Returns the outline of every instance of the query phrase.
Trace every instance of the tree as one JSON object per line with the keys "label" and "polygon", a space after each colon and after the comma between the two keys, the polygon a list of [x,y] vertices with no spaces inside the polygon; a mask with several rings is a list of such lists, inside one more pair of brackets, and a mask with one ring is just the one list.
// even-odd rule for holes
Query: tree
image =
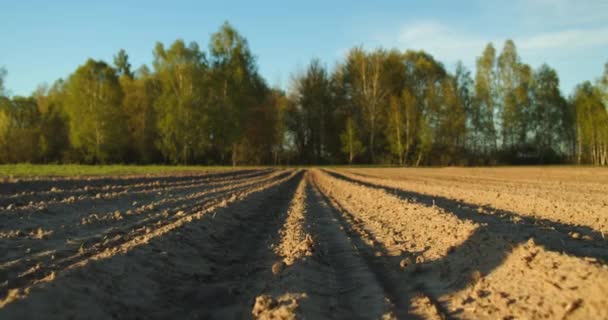
{"label": "tree", "polygon": [[333,121],[331,105],[332,101],[331,90],[331,84],[329,76],[327,72],[318,59],[313,59],[304,74],[299,75],[294,77],[293,90],[294,103],[299,111],[300,121],[302,121],[304,126],[303,131],[304,136],[303,147],[301,155],[301,160],[310,163],[318,164],[324,162],[329,158],[327,142],[328,132]]}
{"label": "tree", "polygon": [[515,45],[513,41],[509,39],[505,43],[502,51],[498,58],[498,79],[499,86],[497,89],[500,102],[500,109],[502,112],[501,122],[502,132],[502,147],[507,149],[513,147],[516,142],[517,135],[521,110],[520,109],[521,106],[516,99],[515,92],[517,84],[518,86],[519,64],[520,64]]}
{"label": "tree", "polygon": [[605,106],[608,106],[608,63],[606,63],[604,67],[604,72],[602,76],[598,81],[598,86],[600,89],[602,94],[602,98]]}
{"label": "tree", "polygon": [[69,138],[69,121],[68,117],[64,111],[63,103],[65,99],[65,83],[61,80],[57,80],[50,88],[45,85],[39,86],[33,96],[36,102],[40,116],[40,123],[39,132],[40,136],[39,143],[39,156],[41,161],[45,163],[62,161],[70,147]]}
{"label": "tree", "polygon": [[379,49],[369,53],[365,52],[361,47],[351,49],[347,57],[346,67],[351,83],[351,91],[349,95],[357,107],[361,109],[361,115],[364,117],[369,138],[368,143],[368,150],[370,154],[370,162],[375,164],[375,140],[378,129],[378,121],[382,111],[383,104],[388,95],[388,91],[381,81],[381,77],[384,71],[384,64],[386,57],[386,51]]}
{"label": "tree", "polygon": [[26,97],[16,96],[11,99],[4,97],[0,97],[0,162],[8,162],[12,163],[21,162],[36,162],[40,159],[38,151],[40,115],[36,107],[35,100],[31,97]]}
{"label": "tree", "polygon": [[65,95],[65,109],[69,116],[70,138],[71,144],[80,154],[86,163],[105,163],[122,161],[127,144],[127,137],[125,117],[121,107],[121,103],[123,95],[115,70],[104,62],[89,59],[86,63],[78,68],[69,78],[66,84]]}
{"label": "tree", "polygon": [[255,59],[250,50],[247,40],[234,28],[226,21],[220,28],[220,30],[212,35],[210,44],[212,89],[212,131],[213,141],[220,156],[220,161],[224,162],[226,153],[230,154],[232,164],[236,165],[240,156],[238,151],[243,149],[243,145],[246,141],[245,128],[249,118],[252,106],[260,105],[265,98],[267,87],[258,73]]}
{"label": "tree", "polygon": [[6,94],[5,91],[5,79],[7,75],[7,72],[5,68],[4,67],[0,67],[0,96],[4,96]]}
{"label": "tree", "polygon": [[534,134],[534,140],[539,149],[539,161],[544,162],[547,157],[554,156],[562,151],[565,146],[564,142],[566,141],[564,134],[571,124],[568,120],[568,106],[565,99],[561,95],[559,88],[559,79],[556,72],[544,63],[537,71],[534,75],[534,84],[533,88],[534,104],[530,120]]}
{"label": "tree", "polygon": [[10,161],[10,155],[11,153],[10,148],[11,144],[10,142],[10,138],[12,123],[10,111],[10,107],[11,101],[6,97],[0,95],[0,163],[5,163]]}
{"label": "tree", "polygon": [[418,167],[422,162],[425,158],[427,158],[430,153],[432,149],[433,138],[433,133],[425,117],[420,117],[418,127],[419,127],[419,131],[418,135],[419,143],[417,150],[416,159],[414,162],[414,166]]}
{"label": "tree", "polygon": [[114,57],[114,64],[119,75],[122,76],[126,76],[130,78],[134,77],[131,71],[131,65],[129,62],[129,58],[125,50],[124,49],[120,49],[116,55]]}
{"label": "tree", "polygon": [[424,159],[432,160],[436,158],[429,156],[435,147],[439,153],[443,152],[441,144],[445,142],[442,130],[445,123],[449,122],[451,116],[447,111],[444,102],[443,84],[447,77],[447,73],[442,64],[437,61],[429,54],[423,51],[409,51],[405,53],[404,60],[407,80],[406,87],[411,93],[414,98],[415,107],[408,111],[408,128],[412,128],[411,135],[413,148],[409,148],[412,154],[407,156],[413,165],[420,165]]}
{"label": "tree", "polygon": [[493,151],[497,151],[497,132],[495,124],[495,115],[498,109],[496,101],[497,94],[496,89],[496,73],[495,69],[496,61],[496,51],[490,42],[484,50],[482,56],[478,58],[476,63],[475,90],[475,101],[478,105],[479,111],[479,125],[484,139],[483,147],[486,154],[488,152],[488,148]]}
{"label": "tree", "polygon": [[600,90],[588,81],[576,87],[573,99],[573,103],[576,109],[577,154],[577,163],[591,163],[597,165],[608,165],[608,115],[605,104],[603,104]]}
{"label": "tree", "polygon": [[498,56],[491,42],[477,59],[474,77],[460,62],[452,74],[430,54],[424,51],[351,48],[346,58],[330,71],[319,59],[313,59],[302,72],[295,75],[288,92],[269,87],[261,76],[247,39],[226,21],[212,36],[206,53],[194,42],[175,41],[168,48],[156,43],[152,71],[145,66],[133,72],[128,54],[121,48],[114,56],[112,67],[102,61],[88,60],[65,81],[60,79],[50,87],[40,86],[30,97],[10,97],[5,87],[6,69],[0,67],[0,162],[43,162],[128,163],[275,164],[290,163],[325,164],[355,162],[376,164],[429,165],[553,162],[569,161],[602,165],[608,163],[608,62],[600,79],[579,85],[568,101],[560,92],[557,72],[545,64],[535,70],[520,60],[513,40],[507,40]]}
{"label": "tree", "polygon": [[157,115],[154,104],[160,93],[160,83],[154,76],[147,67],[144,66],[137,71],[137,76],[131,77],[124,75],[120,77],[120,81],[124,94],[122,103],[126,118],[130,141],[129,148],[129,158],[132,162],[151,163],[159,160],[157,149],[155,143],[158,139],[156,124],[157,124]]}
{"label": "tree", "polygon": [[416,99],[406,87],[399,97],[391,97],[388,117],[387,132],[386,134],[390,152],[397,157],[399,165],[405,164],[411,148],[416,138],[415,134],[417,130],[420,116],[416,110],[417,104]]}
{"label": "tree", "polygon": [[349,117],[346,119],[346,123],[344,131],[340,134],[340,138],[342,146],[341,151],[347,155],[348,163],[352,164],[354,159],[360,154],[366,150],[358,137],[358,133],[353,119]]}
{"label": "tree", "polygon": [[207,63],[197,44],[193,42],[188,46],[181,40],[176,40],[168,50],[159,42],[156,46],[154,56],[154,68],[160,87],[160,93],[154,104],[158,119],[158,140],[157,145],[165,159],[174,164],[180,163],[185,164],[201,159],[209,145],[210,133],[208,121],[208,105],[206,84],[207,74]]}
{"label": "tree", "polygon": [[516,68],[517,83],[514,89],[513,98],[517,107],[514,117],[515,119],[514,132],[517,143],[520,148],[528,143],[528,134],[532,127],[531,118],[533,103],[533,84],[534,78],[532,68],[526,64],[520,63]]}
{"label": "tree", "polygon": [[289,102],[284,91],[274,88],[268,93],[266,102],[268,106],[268,110],[267,113],[269,118],[264,127],[272,129],[269,135],[268,147],[270,147],[272,156],[271,155],[272,160],[270,163],[274,165],[279,165],[287,161],[287,156],[286,152],[287,146],[286,138],[288,130],[286,123],[289,109],[288,110]]}
{"label": "tree", "polygon": [[11,150],[10,154],[11,162],[37,162],[39,159],[38,149],[39,141],[39,134],[40,114],[37,107],[35,99],[31,97],[23,97],[17,96],[12,99],[12,113],[11,117],[13,126],[10,138]]}
{"label": "tree", "polygon": [[466,113],[465,106],[459,94],[456,80],[449,76],[442,81],[442,100],[440,112],[442,113],[441,120],[436,134],[435,143],[439,145],[439,157],[441,164],[452,164],[457,163],[462,156],[466,134]]}
{"label": "tree", "polygon": [[466,134],[465,141],[465,147],[474,155],[476,154],[480,139],[480,119],[479,104],[474,103],[474,97],[473,93],[474,89],[474,83],[470,72],[460,60],[456,66],[454,77],[454,79],[458,95],[463,106],[466,119],[465,120],[465,130]]}
{"label": "tree", "polygon": [[389,143],[389,149],[392,154],[397,157],[399,165],[403,165],[405,153],[406,153],[407,135],[405,116],[405,105],[401,102],[399,97],[391,96],[389,106],[388,120],[386,136]]}

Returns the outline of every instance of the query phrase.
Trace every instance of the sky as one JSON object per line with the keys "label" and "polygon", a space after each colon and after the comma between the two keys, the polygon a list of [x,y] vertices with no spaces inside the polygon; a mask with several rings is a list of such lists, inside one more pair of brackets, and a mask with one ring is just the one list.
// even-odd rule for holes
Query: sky
{"label": "sky", "polygon": [[536,68],[545,63],[556,69],[560,77],[562,92],[568,96],[578,83],[600,77],[608,60],[608,0],[553,0],[387,1],[327,1],[233,1],[227,0],[205,1],[108,0],[102,1],[63,0],[45,1],[21,0],[0,0],[0,66],[7,69],[6,87],[12,95],[29,95],[40,83],[50,84],[60,78],[65,78],[88,58],[102,59],[110,63],[114,54],[121,48],[126,50],[134,68],[153,62],[152,51],[156,42],[168,44],[179,38],[188,42],[195,41],[203,48],[207,49],[210,36],[227,20],[248,39],[251,50],[257,58],[260,72],[269,85],[287,88],[292,75],[305,67],[312,58],[319,58],[330,68],[343,59],[347,51],[354,46],[425,50],[444,63],[450,71],[459,59],[473,71],[476,59],[489,41],[500,51],[506,38],[514,40],[522,60]]}

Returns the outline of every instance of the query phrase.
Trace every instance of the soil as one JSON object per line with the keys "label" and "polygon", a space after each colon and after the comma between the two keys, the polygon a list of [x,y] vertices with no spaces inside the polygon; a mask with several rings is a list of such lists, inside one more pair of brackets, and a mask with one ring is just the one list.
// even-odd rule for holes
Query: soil
{"label": "soil", "polygon": [[439,169],[337,169],[283,170],[266,169],[156,176],[111,177],[74,179],[40,178],[0,184],[0,319],[111,319],[156,318],[223,319],[608,319],[608,242],[603,238],[608,231],[608,171],[592,168],[557,168]]}

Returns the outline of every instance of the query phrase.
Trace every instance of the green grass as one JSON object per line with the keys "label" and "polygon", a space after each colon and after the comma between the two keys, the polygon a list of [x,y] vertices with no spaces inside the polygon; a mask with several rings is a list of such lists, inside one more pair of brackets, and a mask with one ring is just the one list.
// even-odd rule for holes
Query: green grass
{"label": "green grass", "polygon": [[[0,177],[24,177],[47,176],[84,176],[153,174],[166,174],[182,172],[208,171],[219,170],[231,170],[235,168],[230,166],[181,166],[159,165],[83,165],[69,164],[65,165],[57,164],[5,164],[0,166]],[[289,168],[293,169],[304,168],[332,168],[336,169],[345,168],[399,168],[395,166],[383,165],[328,165],[320,166],[293,165],[291,166],[277,166],[273,168]],[[583,168],[589,166],[582,166],[557,165],[553,166],[522,166],[518,167],[506,166],[512,168],[535,167],[546,167]],[[262,167],[244,166],[235,169],[260,168]],[[495,166],[495,168],[500,168],[503,166]],[[493,168],[491,167],[480,167],[483,168]],[[423,168],[431,168],[429,167],[420,167]]]}
{"label": "green grass", "polygon": [[[31,164],[7,164],[5,165],[0,165],[0,177],[22,177],[45,176],[88,176],[111,175],[153,174],[166,174],[180,172],[206,171],[215,170],[230,170],[234,167],[222,166],[174,166],[152,165],[73,165],[43,164],[45,165]],[[238,167],[239,169],[244,167]]]}

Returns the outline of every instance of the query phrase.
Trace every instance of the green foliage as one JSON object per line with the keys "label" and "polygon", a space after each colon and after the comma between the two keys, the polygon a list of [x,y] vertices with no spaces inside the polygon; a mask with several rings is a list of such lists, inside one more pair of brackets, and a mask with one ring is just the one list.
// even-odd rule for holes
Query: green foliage
{"label": "green foliage", "polygon": [[70,143],[86,163],[102,163],[123,161],[128,141],[126,122],[121,105],[123,94],[115,70],[104,62],[89,59],[86,63],[77,69],[75,73],[71,75],[66,84],[65,91],[65,109],[69,117]]}
{"label": "green foliage", "polygon": [[602,93],[600,89],[589,82],[585,82],[577,87],[573,99],[573,103],[575,107],[576,113],[577,147],[577,163],[590,163],[598,165],[608,165],[608,112],[602,100]]}
{"label": "green foliage", "polygon": [[120,77],[121,86],[124,93],[122,104],[123,109],[126,116],[129,135],[129,144],[128,155],[130,159],[136,159],[141,163],[151,163],[159,161],[159,153],[155,145],[158,138],[157,129],[157,113],[154,107],[154,103],[158,98],[160,91],[160,82],[145,68],[138,71],[138,76],[134,78],[124,75]]}
{"label": "green foliage", "polygon": [[566,101],[561,95],[559,88],[559,81],[556,71],[543,64],[534,76],[533,94],[533,98],[535,102],[531,112],[529,121],[534,133],[534,142],[538,146],[541,155],[545,153],[558,153],[565,139],[564,134],[571,124],[568,120],[568,106]]}
{"label": "green foliage", "polygon": [[608,63],[598,81],[582,83],[567,101],[560,91],[558,74],[546,64],[534,69],[521,61],[513,40],[507,40],[499,54],[490,42],[477,59],[474,76],[459,62],[453,74],[431,55],[423,51],[351,48],[345,59],[330,70],[316,58],[301,72],[295,75],[288,93],[268,86],[259,74],[255,57],[246,38],[226,21],[210,38],[206,52],[195,42],[174,41],[169,47],[156,43],[152,71],[145,65],[133,72],[127,52],[121,48],[113,58],[113,67],[102,61],[88,60],[65,81],[59,80],[50,87],[41,86],[29,97],[8,97],[4,85],[6,70],[0,67],[0,162],[89,163],[256,164],[331,164],[350,163],[395,164],[406,166],[467,164],[575,162],[608,165]]}
{"label": "green foliage", "polygon": [[0,67],[0,96],[6,95],[5,94],[5,80],[7,73],[6,69],[4,67]]}
{"label": "green foliage", "polygon": [[357,111],[363,121],[364,128],[368,135],[368,141],[369,161],[375,164],[376,152],[376,136],[380,129],[378,123],[382,114],[382,108],[388,96],[388,89],[385,83],[382,82],[382,76],[386,70],[386,51],[379,49],[371,52],[367,52],[360,47],[355,47],[349,52],[346,59],[345,70],[347,85],[345,87],[351,90],[345,94],[350,97],[350,102]]}
{"label": "green foliage", "polygon": [[476,123],[479,127],[475,129],[482,134],[481,152],[486,154],[497,151],[497,132],[495,124],[495,117],[498,110],[497,104],[496,69],[496,51],[491,43],[486,46],[481,57],[477,58],[477,71],[475,79],[475,101],[478,112],[478,122]]}
{"label": "green foliage", "polygon": [[64,83],[58,80],[50,89],[45,86],[40,86],[33,95],[36,101],[40,117],[39,160],[44,163],[53,162],[61,162],[68,151],[69,145],[69,119],[63,108],[64,94]]}
{"label": "green foliage", "polygon": [[256,107],[262,104],[267,93],[266,85],[258,73],[255,59],[249,48],[247,40],[239,34],[237,30],[226,21],[218,31],[211,36],[210,47],[210,62],[211,66],[210,77],[210,98],[210,127],[216,152],[220,154],[219,162],[225,162],[229,154],[231,163],[235,165],[246,157],[243,153],[244,147],[248,143],[246,134],[251,126],[262,125],[251,123],[250,118]]}
{"label": "green foliage", "polygon": [[331,82],[327,71],[318,59],[313,59],[304,73],[295,77],[292,85],[293,95],[296,110],[294,115],[297,126],[292,127],[301,142],[297,151],[301,163],[324,163],[334,155],[330,154],[329,140],[331,124],[333,123]]}
{"label": "green foliage", "polygon": [[124,49],[120,49],[118,53],[114,56],[114,64],[119,75],[124,76],[131,77],[132,79],[133,75],[131,71],[131,65],[128,60],[128,55]]}
{"label": "green foliage", "polygon": [[11,118],[10,111],[8,105],[11,101],[3,97],[0,97],[0,162],[7,163],[5,162],[10,162],[10,152],[9,145],[10,147],[11,124]]}
{"label": "green foliage", "polygon": [[352,118],[347,118],[344,131],[340,135],[340,139],[342,147],[341,150],[347,157],[349,164],[352,164],[355,158],[359,155],[365,151],[362,143],[359,139],[358,134],[356,127]]}
{"label": "green foliage", "polygon": [[35,100],[31,98],[17,96],[10,99],[0,96],[0,161],[5,162],[15,162],[38,161],[38,152],[37,148],[39,139],[39,131],[40,115],[37,109]]}
{"label": "green foliage", "polygon": [[507,40],[504,45],[503,49],[498,59],[498,79],[499,85],[498,92],[502,114],[502,144],[503,148],[508,148],[515,145],[517,136],[517,129],[521,111],[523,104],[518,103],[516,99],[516,88],[519,84],[518,77],[520,64],[515,45],[512,40]]}
{"label": "green foliage", "polygon": [[206,94],[206,80],[207,64],[204,54],[199,50],[199,46],[194,42],[187,46],[182,40],[177,40],[166,50],[161,43],[157,43],[154,54],[154,66],[157,78],[160,85],[160,94],[155,103],[156,111],[158,115],[158,146],[165,159],[172,163],[186,164],[203,155],[208,146],[209,135],[207,114],[208,104],[205,98]]}

